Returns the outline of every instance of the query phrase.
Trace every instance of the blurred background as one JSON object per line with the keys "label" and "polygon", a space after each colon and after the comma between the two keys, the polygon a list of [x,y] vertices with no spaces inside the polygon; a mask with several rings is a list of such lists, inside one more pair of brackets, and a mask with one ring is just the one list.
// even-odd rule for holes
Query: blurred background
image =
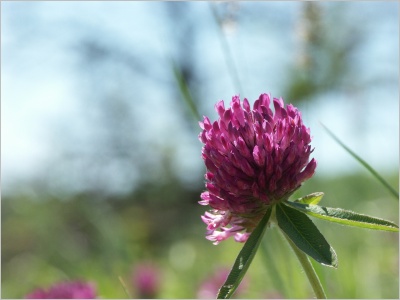
{"label": "blurred background", "polygon": [[[320,123],[326,125],[347,145],[376,169],[397,191],[399,179],[399,2],[364,2],[66,2],[1,2],[1,174],[2,180],[1,229],[2,237],[1,278],[3,298],[22,298],[37,287],[47,287],[56,282],[75,279],[95,282],[100,298],[144,297],[135,280],[135,270],[144,263],[157,270],[158,282],[152,298],[198,298],[208,294],[200,291],[222,269],[230,269],[242,245],[229,240],[216,246],[204,238],[205,227],[200,218],[206,208],[196,204],[204,187],[204,167],[201,157],[201,144],[198,140],[198,116],[206,115],[215,120],[214,104],[222,98],[227,106],[234,94],[248,98],[251,103],[265,92],[298,106],[313,137],[314,155],[318,162],[317,174],[297,192],[298,197],[317,190],[326,193],[321,205],[344,208],[399,222],[399,204],[390,193],[324,131]],[[349,228],[313,219],[338,254],[340,267],[336,270],[315,265],[330,298],[399,298],[399,234]],[[246,277],[246,282],[237,297],[254,298],[312,298],[313,294],[295,257],[275,230],[270,230]]]}

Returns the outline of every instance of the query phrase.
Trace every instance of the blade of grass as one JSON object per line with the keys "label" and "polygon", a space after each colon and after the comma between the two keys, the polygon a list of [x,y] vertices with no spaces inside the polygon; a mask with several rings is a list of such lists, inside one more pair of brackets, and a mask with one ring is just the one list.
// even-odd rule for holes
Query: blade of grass
{"label": "blade of grass", "polygon": [[128,299],[132,299],[132,297],[129,292],[125,283],[121,276],[118,276],[118,278],[122,286],[124,291],[128,297]]}
{"label": "blade of grass", "polygon": [[399,200],[399,193],[392,187],[379,175],[377,171],[376,171],[365,161],[350,149],[333,134],[325,125],[320,122],[322,126],[333,139],[341,146],[362,165],[379,181],[383,184],[390,193],[398,200]]}
{"label": "blade of grass", "polygon": [[217,299],[229,299],[233,294],[236,290],[242,280],[248,269],[257,251],[260,244],[262,238],[265,232],[268,222],[270,218],[272,209],[269,208],[257,226],[251,234],[237,257],[231,270],[225,282],[220,289],[217,296]]}
{"label": "blade of grass", "polygon": [[182,97],[196,121],[197,122],[201,120],[201,117],[198,111],[194,100],[190,92],[190,90],[182,74],[182,73],[173,60],[171,60],[172,68],[173,68],[174,76],[178,84]]}
{"label": "blade of grass", "polygon": [[223,32],[222,27],[222,22],[218,15],[218,14],[214,5],[216,4],[209,2],[210,8],[212,12],[214,18],[217,24],[219,29],[218,31],[222,49],[225,55],[224,54],[225,61],[233,83],[233,85],[238,91],[239,95],[243,90],[240,82],[239,75],[236,65],[231,52],[230,49],[229,44],[226,37]]}

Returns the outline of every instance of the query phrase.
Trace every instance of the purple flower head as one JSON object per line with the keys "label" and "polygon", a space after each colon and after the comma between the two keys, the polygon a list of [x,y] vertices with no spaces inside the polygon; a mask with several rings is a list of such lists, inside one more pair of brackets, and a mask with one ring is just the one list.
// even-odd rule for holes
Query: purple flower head
{"label": "purple flower head", "polygon": [[142,263],[135,267],[132,278],[133,285],[135,289],[138,298],[145,299],[152,299],[156,298],[159,292],[160,288],[161,273],[159,269],[155,265],[148,263]]}
{"label": "purple flower head", "polygon": [[208,170],[205,175],[207,191],[201,194],[200,205],[209,205],[213,210],[205,213],[202,219],[207,225],[207,238],[217,244],[233,235],[237,242],[245,242],[267,209],[270,205],[286,199],[306,180],[314,174],[316,166],[316,159],[308,160],[312,150],[310,145],[311,139],[309,129],[303,124],[300,112],[290,103],[285,109],[283,99],[273,98],[274,112],[270,109],[270,95],[262,94],[255,102],[252,110],[246,97],[241,105],[240,97],[234,96],[229,108],[225,109],[223,100],[219,101],[215,107],[219,117],[217,121],[211,123],[208,117],[204,117],[203,122],[199,122],[202,131],[199,135],[199,139],[204,145],[202,149],[202,157]]}
{"label": "purple flower head", "polygon": [[69,282],[64,282],[58,283],[52,286],[48,290],[42,289],[38,289],[29,294],[24,298],[29,299],[96,299],[96,289],[94,285],[95,284],[78,281],[71,281]]}

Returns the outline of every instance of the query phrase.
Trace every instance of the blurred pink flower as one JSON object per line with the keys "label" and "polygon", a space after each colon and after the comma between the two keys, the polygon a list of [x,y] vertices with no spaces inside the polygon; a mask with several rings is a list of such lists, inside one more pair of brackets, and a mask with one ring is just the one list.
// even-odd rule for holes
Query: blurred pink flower
{"label": "blurred pink flower", "polygon": [[[219,268],[214,272],[213,276],[209,277],[201,283],[197,292],[197,299],[211,299],[217,296],[219,290],[226,280],[229,274],[229,269],[225,268]],[[236,291],[236,295],[242,293],[245,289],[247,285],[247,282],[244,278],[242,282]]]}
{"label": "blurred pink flower", "polygon": [[25,297],[27,299],[96,299],[96,289],[93,283],[89,283],[80,281],[71,281],[69,282],[62,282],[55,284],[48,289],[37,289]]}
{"label": "blurred pink flower", "polygon": [[270,205],[288,198],[302,183],[314,174],[316,166],[316,159],[308,160],[312,150],[310,145],[311,139],[309,129],[303,124],[300,111],[289,103],[285,109],[283,99],[273,98],[274,114],[270,108],[270,96],[264,93],[255,101],[252,111],[247,98],[243,102],[243,108],[239,96],[234,96],[229,108],[225,109],[223,101],[219,101],[215,107],[219,116],[218,120],[212,123],[206,116],[200,124],[202,131],[199,135],[199,140],[203,143],[202,154],[207,170],[205,175],[207,191],[202,193],[200,204],[211,206],[212,210],[205,213],[202,219],[207,225],[207,238],[216,244],[232,236],[239,242],[245,242]]}
{"label": "blurred pink flower", "polygon": [[159,293],[161,280],[161,273],[160,269],[153,264],[149,263],[141,263],[135,267],[132,278],[133,287],[134,287],[137,297],[143,299],[152,299],[156,298],[157,294]]}

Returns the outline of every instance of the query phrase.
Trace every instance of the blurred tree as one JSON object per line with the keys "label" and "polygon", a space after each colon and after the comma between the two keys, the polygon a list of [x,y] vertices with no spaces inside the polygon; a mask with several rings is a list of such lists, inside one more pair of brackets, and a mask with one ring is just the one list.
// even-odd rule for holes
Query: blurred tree
{"label": "blurred tree", "polygon": [[362,41],[362,37],[360,29],[357,24],[349,23],[345,16],[340,13],[341,7],[323,5],[317,2],[304,2],[302,5],[302,13],[295,30],[298,40],[298,48],[294,50],[294,64],[289,70],[284,95],[284,99],[291,99],[294,103],[304,101],[311,100],[315,95],[336,90],[342,90],[353,89],[358,83],[354,73],[352,72],[353,68],[352,60]]}
{"label": "blurred tree", "polygon": [[180,114],[184,116],[185,123],[190,129],[198,131],[197,124],[194,120],[199,118],[198,108],[200,103],[198,97],[200,80],[197,68],[198,59],[196,57],[196,43],[198,31],[195,21],[191,16],[192,4],[185,2],[165,2],[163,4],[167,16],[170,35],[174,49],[171,59],[171,68],[174,72],[174,75],[177,82],[173,87],[174,94],[174,98],[179,108]]}

